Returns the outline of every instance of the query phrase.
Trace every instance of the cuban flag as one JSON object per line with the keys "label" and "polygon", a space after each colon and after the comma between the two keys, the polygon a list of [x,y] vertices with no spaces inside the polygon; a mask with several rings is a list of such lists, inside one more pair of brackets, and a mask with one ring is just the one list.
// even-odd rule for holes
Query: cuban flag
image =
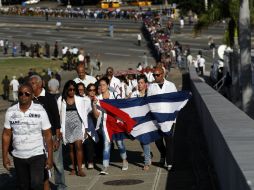
{"label": "cuban flag", "polygon": [[[100,100],[100,105],[104,113],[102,117],[103,123],[102,125],[105,133],[108,140],[112,140],[112,135],[123,132],[127,132],[132,135],[135,139],[139,140],[143,144],[148,144],[160,138],[163,133],[167,135],[171,135],[171,129],[176,120],[177,114],[187,103],[191,96],[189,92],[185,91],[176,92],[145,97],[132,98],[128,99],[114,99]],[[111,117],[114,117],[113,121]]]}

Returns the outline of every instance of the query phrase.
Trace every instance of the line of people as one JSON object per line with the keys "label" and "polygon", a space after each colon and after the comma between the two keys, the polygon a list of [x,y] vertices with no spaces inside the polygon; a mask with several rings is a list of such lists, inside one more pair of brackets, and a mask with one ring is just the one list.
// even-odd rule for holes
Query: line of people
{"label": "line of people", "polygon": [[37,8],[32,7],[28,8],[24,7],[4,7],[0,8],[0,14],[14,15],[29,16],[44,16],[48,21],[49,17],[58,18],[62,17],[62,18],[91,19],[125,19],[138,21],[136,20],[142,20],[142,18],[145,13],[145,11],[139,10],[134,9],[122,10],[120,8],[112,10],[102,9],[98,9],[70,8],[63,9],[59,8],[47,8],[35,7]]}
{"label": "line of people", "polygon": [[[100,174],[105,175],[109,174],[110,152],[112,142],[106,140],[105,133],[101,130],[97,130],[96,126],[97,120],[103,112],[98,109],[98,100],[149,96],[159,94],[173,92],[177,91],[175,85],[165,79],[165,68],[161,67],[157,67],[152,70],[152,74],[155,79],[154,83],[148,83],[146,76],[144,74],[138,75],[137,79],[133,78],[126,84],[131,90],[127,91],[123,94],[123,90],[121,82],[118,78],[114,76],[114,71],[112,67],[108,67],[105,75],[98,80],[92,76],[86,74],[84,64],[78,64],[77,69],[78,77],[65,83],[60,97],[51,94],[43,88],[43,79],[38,75],[34,75],[30,76],[28,82],[19,86],[18,91],[18,102],[10,107],[6,113],[3,135],[3,164],[6,169],[10,169],[10,161],[8,155],[8,151],[12,141],[13,149],[11,153],[13,155],[15,168],[17,172],[17,183],[20,189],[49,189],[50,168],[54,167],[55,183],[59,189],[65,189],[66,185],[64,176],[64,172],[62,150],[62,143],[69,146],[69,155],[71,162],[70,175],[77,175],[83,177],[86,175],[84,171],[84,155],[86,155],[87,169],[93,169],[96,161],[94,155],[98,157],[101,152],[103,167]],[[161,155],[160,163],[164,166],[166,160],[167,168],[170,170],[172,166],[172,135],[168,136],[162,133],[161,138],[155,142]],[[124,142],[125,135],[121,134],[114,134],[113,139],[118,147],[120,155],[122,159],[122,171],[128,170],[128,159]],[[141,144],[144,152],[144,170],[148,170],[152,162],[150,150],[150,144]],[[84,141],[86,146],[84,154],[83,145]],[[47,171],[45,173],[45,159]],[[34,140],[37,143],[30,143]]]}

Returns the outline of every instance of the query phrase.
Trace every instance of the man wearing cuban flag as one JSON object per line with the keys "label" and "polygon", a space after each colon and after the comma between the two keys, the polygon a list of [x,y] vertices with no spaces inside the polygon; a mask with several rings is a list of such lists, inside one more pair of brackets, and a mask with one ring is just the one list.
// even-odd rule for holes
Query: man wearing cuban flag
{"label": "man wearing cuban flag", "polygon": [[[173,154],[172,156],[173,150],[173,130],[172,126],[166,126],[167,129],[161,129],[162,132],[169,131],[167,132],[171,132],[167,135],[163,133],[163,137],[155,141],[155,143],[161,155],[160,162],[164,167],[165,161],[166,158],[167,169],[170,170],[172,167],[172,162]],[[164,78],[164,69],[161,67],[156,67],[153,73],[153,76],[155,79],[154,83],[151,83],[148,88],[147,95],[147,96],[151,96],[161,94],[169,93],[173,92],[177,92],[177,90],[175,84],[169,81]],[[163,109],[163,107],[158,108],[158,105],[156,109]],[[164,143],[165,140],[165,145]]]}

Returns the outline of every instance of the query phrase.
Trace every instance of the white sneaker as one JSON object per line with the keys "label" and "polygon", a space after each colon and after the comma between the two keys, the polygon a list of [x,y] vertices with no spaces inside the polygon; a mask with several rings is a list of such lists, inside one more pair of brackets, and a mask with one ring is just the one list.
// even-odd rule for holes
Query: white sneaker
{"label": "white sneaker", "polygon": [[104,167],[102,171],[101,171],[99,175],[108,175],[110,173],[107,172],[108,168],[109,167]]}
{"label": "white sneaker", "polygon": [[81,167],[83,170],[85,167],[85,165],[83,163]]}
{"label": "white sneaker", "polygon": [[94,169],[94,167],[93,163],[88,163],[88,169]]}
{"label": "white sneaker", "polygon": [[128,162],[127,161],[123,161],[122,171],[123,170],[124,171],[128,170]]}
{"label": "white sneaker", "polygon": [[168,172],[169,171],[172,169],[172,165],[168,165],[167,168]]}

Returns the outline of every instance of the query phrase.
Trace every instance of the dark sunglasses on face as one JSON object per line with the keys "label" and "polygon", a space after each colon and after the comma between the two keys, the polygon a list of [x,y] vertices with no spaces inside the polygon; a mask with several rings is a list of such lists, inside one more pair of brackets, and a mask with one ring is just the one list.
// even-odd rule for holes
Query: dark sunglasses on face
{"label": "dark sunglasses on face", "polygon": [[75,91],[75,88],[69,88],[68,91]]}
{"label": "dark sunglasses on face", "polygon": [[162,74],[160,73],[156,74],[155,72],[153,75],[154,77],[158,77]]}
{"label": "dark sunglasses on face", "polygon": [[93,91],[94,92],[97,90],[95,89],[90,89],[87,91],[92,92]]}
{"label": "dark sunglasses on face", "polygon": [[27,97],[31,96],[31,93],[27,92],[18,92],[18,96],[21,97],[19,96],[24,96],[25,95]]}

